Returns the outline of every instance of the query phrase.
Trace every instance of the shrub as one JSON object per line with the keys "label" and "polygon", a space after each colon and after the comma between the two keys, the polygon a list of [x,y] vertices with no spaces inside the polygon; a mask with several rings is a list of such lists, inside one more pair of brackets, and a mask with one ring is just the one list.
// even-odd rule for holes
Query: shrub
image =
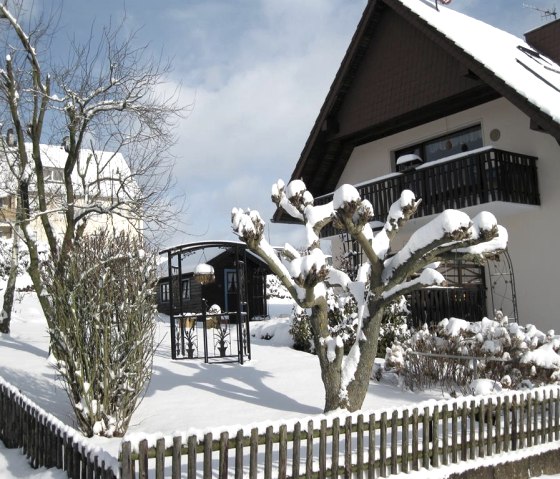
{"label": "shrub", "polygon": [[70,401],[76,415],[78,426],[85,435],[122,436],[126,431],[132,414],[139,404],[151,376],[154,347],[155,317],[155,257],[141,248],[137,240],[123,233],[117,236],[104,232],[83,238],[75,247],[62,277],[49,260],[45,265],[44,271],[46,288],[56,316],[48,319],[53,363],[62,377]]}
{"label": "shrub", "polygon": [[383,358],[386,354],[387,348],[391,348],[395,342],[402,343],[410,338],[411,333],[407,325],[410,314],[405,296],[401,296],[400,298],[392,303],[386,308],[379,335],[379,339],[377,353],[377,357]]}
{"label": "shrub", "polygon": [[[355,343],[357,324],[357,305],[354,299],[348,296],[338,296],[331,290],[327,293],[329,329],[332,336],[342,338],[346,355],[350,351],[351,345]],[[386,348],[392,345],[393,341],[403,341],[410,337],[410,333],[407,327],[408,310],[405,298],[401,297],[398,301],[394,302],[386,310],[380,331],[378,347],[378,357],[383,357]],[[309,352],[313,352],[312,334],[308,316],[306,311],[300,308],[295,308],[292,317],[292,323],[289,331],[294,341],[294,349]]]}
{"label": "shrub", "polygon": [[554,332],[542,333],[533,325],[522,326],[516,323],[509,323],[507,316],[498,311],[494,320],[484,318],[478,322],[469,322],[456,318],[444,319],[431,329],[426,326],[412,334],[410,339],[388,351],[386,357],[387,367],[399,362],[395,359],[400,356],[404,357],[404,364],[397,370],[402,374],[405,385],[411,389],[422,389],[437,386],[448,392],[468,394],[472,393],[470,383],[478,377],[498,381],[506,388],[517,388],[524,387],[528,384],[544,384],[557,383],[560,378],[560,357],[557,353],[560,347],[560,341],[554,337]]}
{"label": "shrub", "polygon": [[308,315],[305,310],[296,306],[293,310],[291,320],[291,324],[289,332],[293,339],[293,345],[294,349],[306,352],[313,352],[312,334]]}

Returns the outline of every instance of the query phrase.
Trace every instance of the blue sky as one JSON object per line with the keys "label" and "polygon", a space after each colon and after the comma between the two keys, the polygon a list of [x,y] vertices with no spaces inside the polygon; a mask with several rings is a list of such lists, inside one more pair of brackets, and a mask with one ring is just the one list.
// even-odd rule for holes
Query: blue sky
{"label": "blue sky", "polygon": [[[124,29],[139,30],[136,39],[173,60],[173,70],[169,79],[170,87],[181,84],[181,102],[193,108],[177,129],[178,141],[173,151],[178,160],[175,169],[177,191],[185,195],[185,211],[181,221],[182,232],[169,236],[164,246],[202,239],[235,239],[230,226],[230,213],[232,206],[257,209],[268,223],[270,241],[277,245],[291,240],[297,244],[299,234],[291,227],[269,224],[274,208],[270,200],[270,186],[279,178],[288,179],[295,165],[364,8],[367,0],[127,0],[65,0],[60,18],[57,48],[63,48],[69,37],[84,35],[94,20],[97,25],[120,21],[125,14]],[[450,7],[520,36],[526,31],[542,25],[541,14],[523,6],[523,0],[453,0]],[[527,2],[542,9],[554,7],[553,0],[533,0]]]}

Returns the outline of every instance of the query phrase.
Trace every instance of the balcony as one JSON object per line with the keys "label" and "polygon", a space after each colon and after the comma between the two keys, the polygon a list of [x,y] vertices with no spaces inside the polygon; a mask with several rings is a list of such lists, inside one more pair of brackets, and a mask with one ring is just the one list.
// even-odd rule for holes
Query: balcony
{"label": "balcony", "polygon": [[[536,157],[501,150],[491,147],[486,147],[428,163],[406,172],[392,174],[356,185],[361,197],[370,201],[374,210],[374,221],[385,222],[391,204],[397,200],[402,190],[410,188],[422,201],[415,217],[427,216],[439,213],[447,209],[460,209],[492,202],[500,202],[530,205],[540,205],[540,200],[537,177]],[[315,204],[325,204],[332,200],[333,193],[316,198]],[[330,226],[322,230],[322,237],[334,236],[339,232]]]}

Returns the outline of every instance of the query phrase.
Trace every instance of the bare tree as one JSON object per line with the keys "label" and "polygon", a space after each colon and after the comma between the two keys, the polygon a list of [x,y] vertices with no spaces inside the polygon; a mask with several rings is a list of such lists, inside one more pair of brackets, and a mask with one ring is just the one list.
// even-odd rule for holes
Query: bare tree
{"label": "bare tree", "polygon": [[[172,223],[177,213],[168,196],[172,163],[169,151],[174,142],[173,127],[181,113],[174,88],[168,93],[165,78],[170,66],[151,57],[147,47],[135,47],[134,34],[122,39],[119,26],[92,30],[88,41],[82,46],[75,41],[67,52],[59,52],[58,57],[67,59],[63,64],[55,64],[49,51],[49,23],[42,20],[24,30],[21,9],[8,9],[5,3],[0,5],[0,20],[6,48],[5,68],[0,70],[0,120],[13,131],[14,141],[11,150],[19,204],[15,223],[29,251],[30,263],[29,272],[50,327],[55,326],[55,313],[43,290],[40,268],[39,241],[45,240],[51,260],[55,262],[58,273],[62,275],[75,244],[86,234],[95,230],[99,224],[109,224],[118,229],[135,229],[141,235],[151,226],[156,231]],[[54,139],[59,148],[46,147]]]}
{"label": "bare tree", "polygon": [[[413,233],[403,247],[393,255],[390,250],[391,244],[402,227],[415,213],[420,202],[411,191],[405,190],[390,209],[387,220],[382,229],[374,235],[369,223],[373,215],[373,208],[370,202],[361,198],[356,189],[348,184],[335,190],[333,202],[315,207],[313,197],[300,179],[286,185],[280,181],[272,187],[272,199],[276,205],[304,224],[307,232],[307,254],[302,255],[289,245],[284,246],[282,261],[264,238],[264,223],[257,211],[244,211],[234,208],[232,212],[233,229],[249,248],[263,259],[280,280],[300,307],[311,309],[310,320],[315,350],[319,359],[325,391],[325,411],[343,408],[354,411],[361,407],[366,394],[377,349],[380,328],[385,308],[398,297],[423,287],[443,284],[445,280],[433,264],[443,260],[460,259],[480,261],[490,254],[495,255],[507,246],[507,233],[491,213],[484,212],[471,219],[464,212],[447,210]],[[320,246],[319,236],[322,229],[329,224],[350,235],[361,247],[365,260],[359,269],[355,281],[342,271],[328,265]],[[358,324],[355,341],[346,355],[343,340],[328,324],[327,288],[337,288],[340,294],[352,295],[358,306]]]}

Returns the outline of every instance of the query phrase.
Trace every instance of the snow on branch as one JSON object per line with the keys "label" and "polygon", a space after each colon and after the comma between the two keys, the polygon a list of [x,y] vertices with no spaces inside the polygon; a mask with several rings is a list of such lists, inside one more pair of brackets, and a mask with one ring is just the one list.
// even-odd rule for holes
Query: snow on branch
{"label": "snow on branch", "polygon": [[415,231],[403,248],[387,261],[382,276],[382,281],[387,282],[393,277],[394,273],[410,261],[412,257],[422,255],[441,244],[456,241],[470,237],[469,230],[471,226],[471,220],[467,214],[457,210],[446,210],[427,224]]}
{"label": "snow on branch", "polygon": [[411,218],[416,212],[422,200],[417,200],[413,192],[409,190],[402,190],[400,197],[390,207],[387,219],[381,231],[374,236],[373,247],[374,251],[378,258],[384,259],[390,247],[390,243],[392,239],[397,233],[403,224]]}
{"label": "snow on branch", "polygon": [[399,296],[405,295],[410,292],[418,289],[422,287],[437,286],[444,286],[446,282],[444,276],[433,268],[428,267],[423,270],[419,276],[411,280],[403,282],[388,290],[382,293],[382,298],[388,303]]}

